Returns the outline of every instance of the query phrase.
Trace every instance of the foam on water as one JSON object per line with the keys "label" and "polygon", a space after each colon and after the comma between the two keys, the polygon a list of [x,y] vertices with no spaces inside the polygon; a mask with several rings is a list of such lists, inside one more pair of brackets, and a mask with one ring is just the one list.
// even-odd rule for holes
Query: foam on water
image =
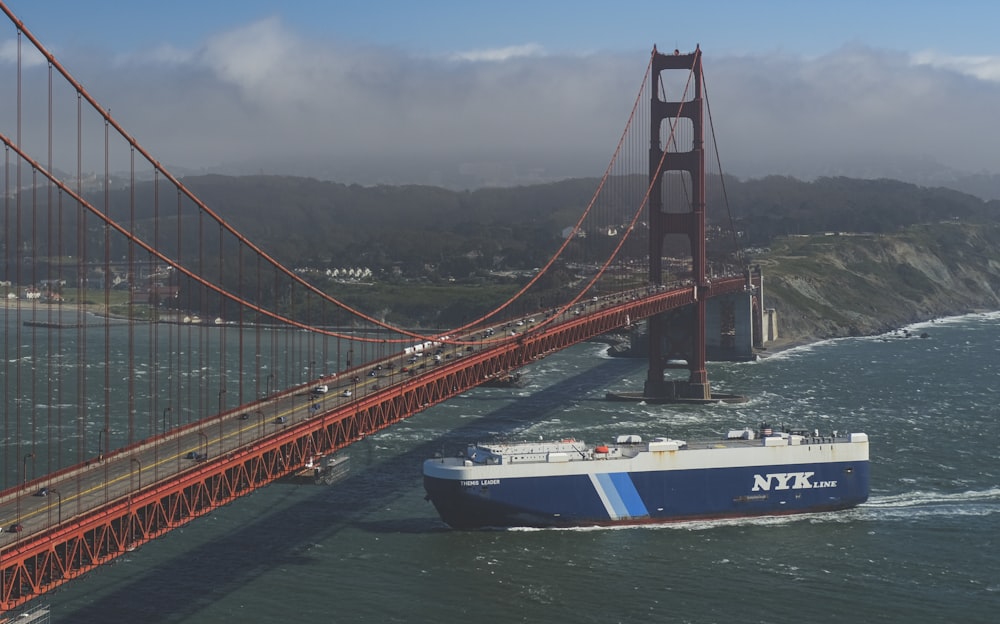
{"label": "foam on water", "polygon": [[928,491],[912,491],[889,495],[871,497],[862,507],[869,508],[892,509],[905,509],[938,505],[952,505],[964,503],[985,502],[1000,504],[1000,488],[991,488],[984,490],[957,492],[952,493]]}

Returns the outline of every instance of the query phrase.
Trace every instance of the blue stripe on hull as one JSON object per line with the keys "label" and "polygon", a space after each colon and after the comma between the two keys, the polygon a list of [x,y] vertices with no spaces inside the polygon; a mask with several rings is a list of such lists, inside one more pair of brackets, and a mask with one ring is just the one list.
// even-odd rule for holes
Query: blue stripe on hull
{"label": "blue stripe on hull", "polygon": [[648,512],[645,505],[628,473],[604,473],[594,475],[592,481],[600,496],[607,501],[605,506],[608,512],[609,519],[618,520],[633,518],[641,518],[647,516]]}
{"label": "blue stripe on hull", "polygon": [[447,523],[457,528],[472,528],[484,526],[559,526],[602,523],[682,520],[696,518],[734,517],[817,511],[852,507],[867,500],[869,479],[868,462],[844,462],[806,465],[623,473],[545,477],[504,478],[482,485],[429,477],[424,479],[429,498]]}

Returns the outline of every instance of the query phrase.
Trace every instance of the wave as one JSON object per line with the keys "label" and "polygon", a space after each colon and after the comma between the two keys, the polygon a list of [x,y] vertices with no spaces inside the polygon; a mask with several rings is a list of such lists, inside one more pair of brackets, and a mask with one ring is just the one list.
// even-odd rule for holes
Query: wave
{"label": "wave", "polygon": [[907,509],[940,505],[953,505],[957,503],[982,502],[995,502],[1000,503],[1000,487],[983,490],[948,493],[925,491],[915,491],[883,496],[872,497],[860,508],[881,509]]}
{"label": "wave", "polygon": [[995,321],[1000,320],[1000,311],[990,311],[943,317],[914,323],[876,335],[856,337],[841,337],[826,339],[792,347],[775,352],[749,363],[758,365],[773,361],[796,359],[813,353],[819,349],[830,345],[848,341],[882,341],[905,332],[913,333],[930,328],[946,325],[958,325],[972,321]]}
{"label": "wave", "polygon": [[524,527],[513,527],[500,530],[515,532],[554,531],[584,532],[601,531],[642,530],[663,531],[661,530],[702,531],[733,527],[760,526],[766,527],[786,525],[799,522],[831,520],[844,522],[851,510],[836,512],[808,513],[801,514],[705,520],[686,520],[658,523],[563,527],[538,528]]}
{"label": "wave", "polygon": [[767,355],[749,363],[759,365],[774,361],[780,361],[794,359],[809,355],[822,348],[837,343],[857,339],[852,337],[840,337],[838,338],[831,338],[792,347],[773,353]]}
{"label": "wave", "polygon": [[40,410],[46,410],[53,409],[62,410],[75,409],[77,406],[77,404],[64,403],[48,404],[36,403],[33,408]]}
{"label": "wave", "polygon": [[618,361],[623,359],[612,355],[609,353],[610,347],[607,343],[594,343],[587,343],[587,346],[592,348],[587,351],[593,358],[608,360],[614,360]]}
{"label": "wave", "polygon": [[928,518],[971,516],[989,516],[1000,512],[1000,488],[991,488],[986,490],[951,493],[916,491],[872,498],[852,511],[852,515],[856,520],[876,521],[899,520],[909,522],[919,518]]}
{"label": "wave", "polygon": [[841,511],[726,519],[682,521],[648,524],[546,528],[516,527],[502,530],[527,532],[536,531],[569,531],[578,532],[628,530],[668,530],[703,531],[721,528],[755,526],[765,527],[786,525],[803,522],[816,523],[846,523],[860,521],[896,519],[911,519],[924,516],[982,516],[1000,513],[1000,506],[991,503],[1000,503],[1000,487],[985,490],[954,493],[926,492],[920,491],[875,497],[855,508]]}
{"label": "wave", "polygon": [[901,328],[910,330],[923,329],[943,325],[952,325],[964,323],[971,320],[982,320],[993,321],[1000,320],[1000,311],[992,311],[988,312],[979,312],[953,316],[944,317],[915,323]]}

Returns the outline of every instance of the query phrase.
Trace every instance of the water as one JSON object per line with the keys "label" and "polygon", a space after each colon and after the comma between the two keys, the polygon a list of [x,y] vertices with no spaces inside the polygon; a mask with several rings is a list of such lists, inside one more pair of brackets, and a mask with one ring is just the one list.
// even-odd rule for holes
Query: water
{"label": "water", "polygon": [[[754,363],[710,365],[709,373],[716,391],[745,393],[752,401],[738,406],[681,407],[603,402],[605,390],[639,390],[645,372],[642,362],[606,358],[602,345],[584,344],[541,361],[524,371],[532,383],[522,390],[476,389],[351,447],[352,476],[332,486],[275,484],[168,535],[42,598],[52,606],[53,622],[379,622],[694,622],[994,622],[1000,601],[1000,314],[949,319],[910,328],[928,338],[892,336],[831,341],[782,353]],[[864,430],[871,437],[872,497],[866,505],[850,511],[772,519],[684,523],[659,527],[458,532],[444,528],[422,493],[420,462],[438,450],[497,435],[530,438],[571,435],[593,442],[621,433],[690,437],[719,434],[732,426],[754,425],[761,419],[829,430]]]}
{"label": "water", "polygon": [[[389,345],[356,344],[297,331],[244,328],[238,341],[235,327],[210,324],[155,324],[130,326],[125,320],[99,317],[74,308],[0,306],[0,338],[6,358],[0,366],[0,409],[5,410],[0,443],[0,489],[10,488],[28,478],[52,473],[98,455],[102,447],[118,449],[177,426],[188,424],[267,395],[343,369],[350,357],[360,362],[386,356]],[[55,331],[22,325],[26,321],[85,325],[79,328]],[[29,452],[34,456],[27,464],[21,459]]]}

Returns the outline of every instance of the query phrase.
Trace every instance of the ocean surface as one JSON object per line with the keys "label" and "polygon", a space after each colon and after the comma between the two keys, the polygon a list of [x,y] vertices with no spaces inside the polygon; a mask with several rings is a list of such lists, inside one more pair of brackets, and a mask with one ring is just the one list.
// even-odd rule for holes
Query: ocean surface
{"label": "ocean surface", "polygon": [[[50,606],[53,623],[488,622],[669,622],[673,623],[994,622],[1000,618],[1000,314],[981,314],[916,325],[884,336],[835,340],[782,352],[751,363],[710,363],[713,390],[747,395],[743,405],[675,406],[613,403],[603,400],[606,390],[641,390],[644,362],[606,357],[606,346],[587,342],[523,369],[529,385],[520,389],[476,389],[350,447],[351,473],[333,486],[279,482],[223,508],[39,599]],[[452,452],[471,440],[573,436],[594,443],[624,433],[688,438],[720,435],[732,427],[755,426],[762,420],[819,429],[868,432],[871,442],[871,498],[864,506],[843,512],[751,520],[683,523],[656,527],[465,531],[448,530],[422,496],[421,462],[438,451]]]}

